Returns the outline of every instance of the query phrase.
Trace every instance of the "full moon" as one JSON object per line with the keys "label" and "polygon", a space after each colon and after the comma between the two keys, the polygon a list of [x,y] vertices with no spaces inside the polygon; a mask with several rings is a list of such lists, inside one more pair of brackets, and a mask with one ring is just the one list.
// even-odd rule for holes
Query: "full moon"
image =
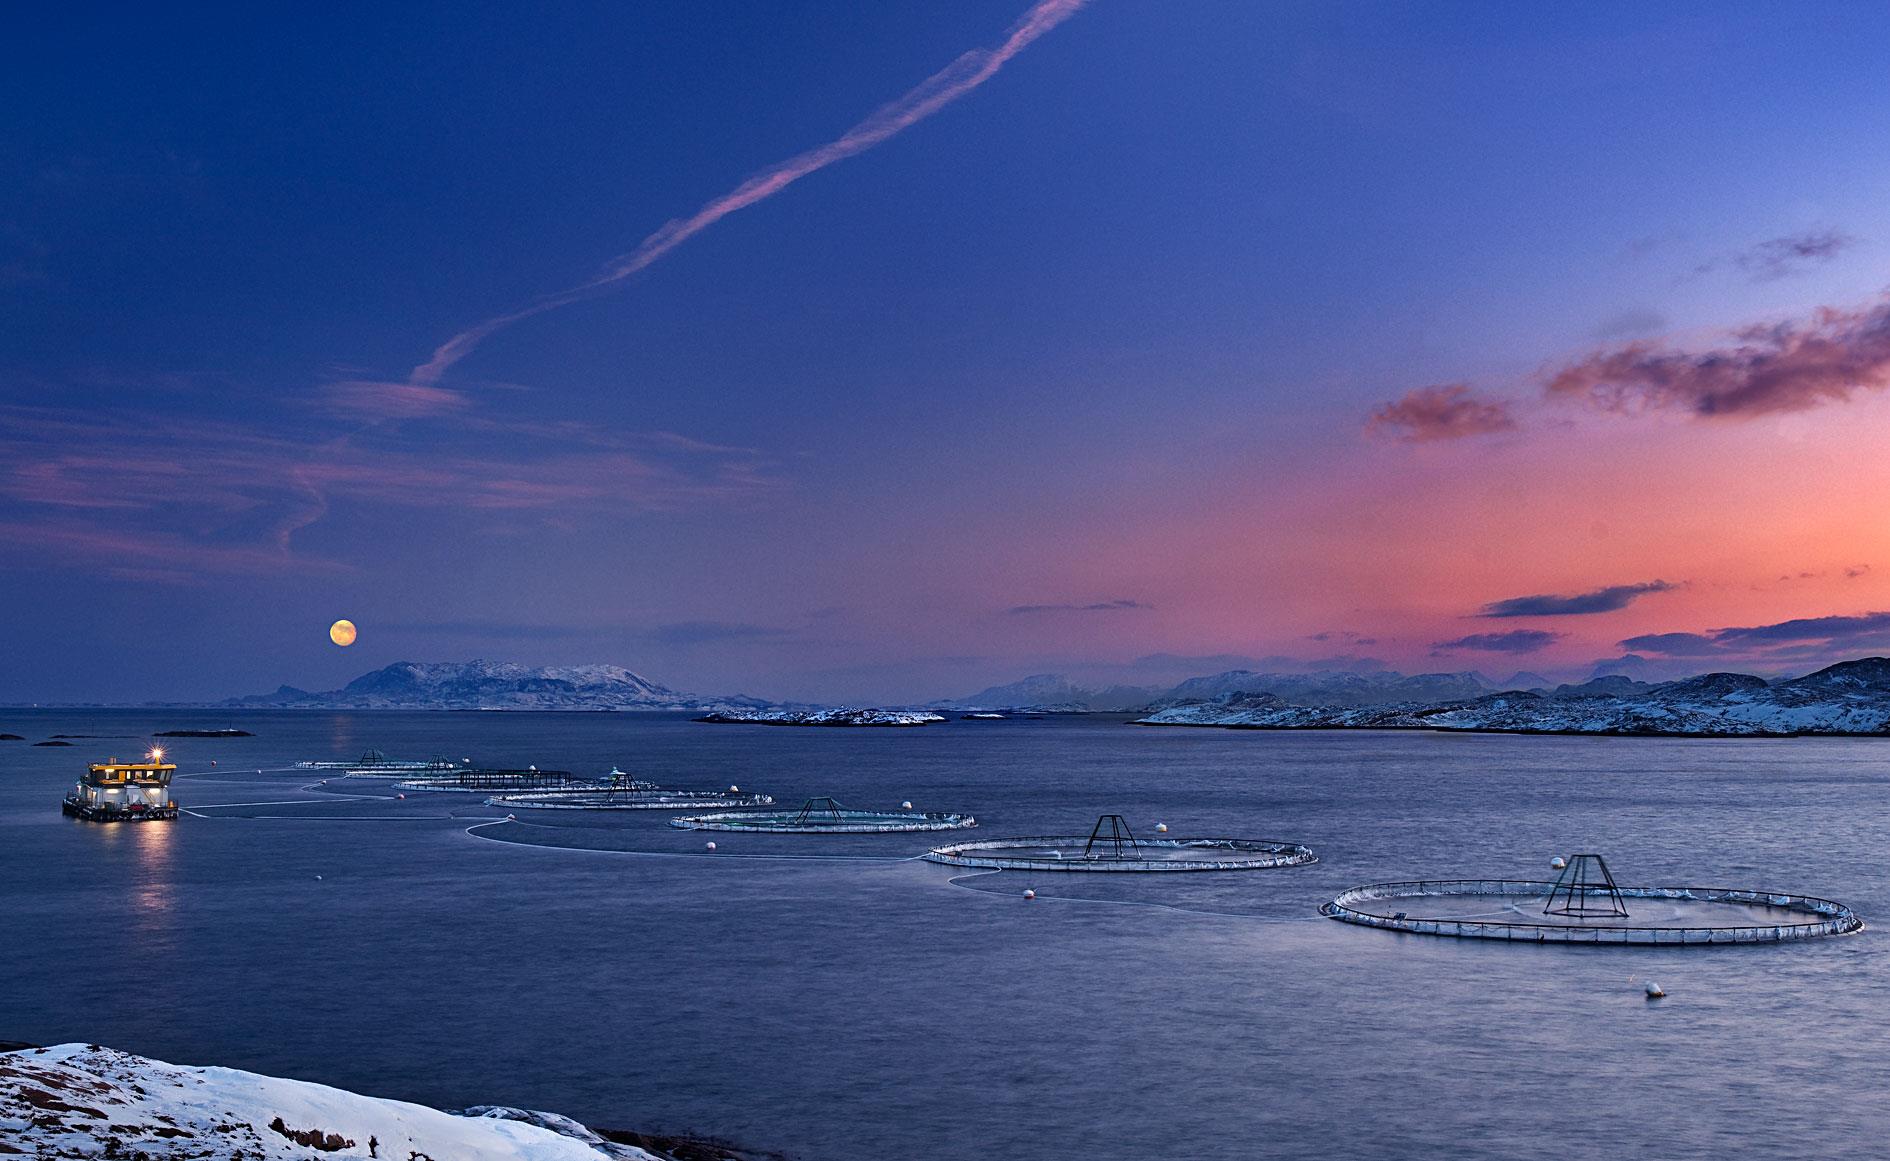
{"label": "full moon", "polygon": [[335,645],[345,647],[352,645],[356,639],[357,633],[356,627],[350,620],[341,619],[334,622],[329,629],[329,637]]}

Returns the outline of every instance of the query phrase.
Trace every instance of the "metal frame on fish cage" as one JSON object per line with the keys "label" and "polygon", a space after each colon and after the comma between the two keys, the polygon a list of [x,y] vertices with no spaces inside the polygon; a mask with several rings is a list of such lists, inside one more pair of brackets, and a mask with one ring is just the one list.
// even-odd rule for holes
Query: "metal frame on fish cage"
{"label": "metal frame on fish cage", "polygon": [[1630,915],[1622,895],[1601,854],[1583,853],[1571,856],[1552,886],[1543,914],[1576,917],[1626,918]]}
{"label": "metal frame on fish cage", "polygon": [[674,818],[669,824],[680,829],[768,833],[828,834],[899,833],[969,828],[978,825],[974,816],[954,812],[874,811],[845,808],[828,795],[809,799],[793,810],[767,811],[732,811]]}
{"label": "metal frame on fish cage", "polygon": [[1779,924],[1733,924],[1706,926],[1619,925],[1600,923],[1539,923],[1441,917],[1415,917],[1380,905],[1388,901],[1452,896],[1553,902],[1561,881],[1461,879],[1378,883],[1352,888],[1318,908],[1322,915],[1351,924],[1416,934],[1523,942],[1610,946],[1694,946],[1782,942],[1849,934],[1862,930],[1865,924],[1848,906],[1831,900],[1794,894],[1711,887],[1612,887],[1622,899],[1679,900],[1708,904],[1773,907],[1804,915],[1803,920]]}

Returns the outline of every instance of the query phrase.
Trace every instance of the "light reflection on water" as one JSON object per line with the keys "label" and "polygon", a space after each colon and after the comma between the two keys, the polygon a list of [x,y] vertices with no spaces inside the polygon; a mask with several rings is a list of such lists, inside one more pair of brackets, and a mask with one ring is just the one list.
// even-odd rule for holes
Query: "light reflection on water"
{"label": "light reflection on water", "polygon": [[178,840],[173,827],[164,823],[138,823],[105,828],[124,831],[135,849],[135,868],[131,884],[133,913],[132,921],[141,928],[140,942],[152,942],[169,937],[172,931],[170,911],[174,889],[171,862],[172,847]]}
{"label": "light reflection on water", "polygon": [[[1890,741],[1702,742],[1156,731],[1095,720],[962,724],[893,731],[748,729],[600,714],[221,714],[212,722],[165,714],[33,712],[0,722],[17,733],[141,734],[172,726],[241,724],[255,739],[175,740],[180,801],[218,817],[110,828],[63,819],[57,804],[89,750],[0,750],[0,891],[9,915],[0,957],[0,1038],[96,1040],[180,1061],[232,1064],[448,1106],[494,1100],[552,1108],[596,1123],[710,1131],[812,1159],[923,1156],[976,1149],[995,1156],[1394,1157],[1870,1156],[1890,1125],[1890,1067],[1877,1030],[1890,1014],[1890,872],[1885,868]],[[716,836],[717,853],[656,815],[522,816],[516,832],[577,850],[477,840],[464,828],[495,815],[468,798],[428,794],[215,812],[212,803],[293,800],[313,775],[251,773],[301,757],[353,757],[372,746],[398,757],[473,754],[485,762],[603,772],[612,765],[671,785],[740,785],[792,801],[829,792],[850,805],[973,811],[984,835],[1084,832],[1100,813],[1122,810],[1134,825],[1308,842],[1323,860],[1309,867],[1223,876],[981,875],[907,860],[936,836]],[[1543,876],[1550,854],[1599,849],[1624,884],[1693,882],[1808,892],[1848,902],[1876,927],[1850,939],[1756,948],[1625,950],[1464,943],[1348,928],[1313,916],[1314,906],[1354,883],[1414,877]],[[888,861],[760,861],[741,855],[890,855]],[[1670,999],[1649,1005],[1639,986],[1658,978]]]}

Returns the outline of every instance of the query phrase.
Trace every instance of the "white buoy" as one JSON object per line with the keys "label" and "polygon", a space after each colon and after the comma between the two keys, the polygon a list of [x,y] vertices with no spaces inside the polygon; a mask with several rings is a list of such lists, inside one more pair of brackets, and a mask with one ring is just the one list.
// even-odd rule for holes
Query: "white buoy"
{"label": "white buoy", "polygon": [[732,785],[728,788],[730,793],[739,793],[740,789],[738,785]]}
{"label": "white buoy", "polygon": [[1666,994],[1662,988],[1657,982],[1649,981],[1645,987],[1645,994],[1648,999],[1655,999],[1664,998]]}
{"label": "white buoy", "polygon": [[314,876],[317,881],[321,881],[323,879],[323,875],[318,874]]}
{"label": "white buoy", "polygon": [[1561,870],[1567,868],[1567,862],[1565,858],[1560,856],[1555,856],[1551,861],[1550,865],[1552,869]]}
{"label": "white buoy", "polygon": [[717,849],[716,842],[710,841],[705,844],[708,851],[713,851]]}
{"label": "white buoy", "polygon": [[404,800],[407,796],[403,793],[399,793],[401,794],[397,794],[397,799]]}
{"label": "white buoy", "polygon": [[1036,899],[1036,892],[1032,889],[1027,889],[1023,894],[1023,898],[1028,901]]}
{"label": "white buoy", "polygon": [[505,817],[507,821],[516,821],[516,814],[509,814]]}
{"label": "white buoy", "polygon": [[1158,833],[1167,833],[1169,827],[1164,823],[1158,823],[1155,828]]}
{"label": "white buoy", "polygon": [[909,810],[913,809],[913,805],[911,801],[907,800],[908,801],[902,801],[901,805],[901,809],[905,810]]}

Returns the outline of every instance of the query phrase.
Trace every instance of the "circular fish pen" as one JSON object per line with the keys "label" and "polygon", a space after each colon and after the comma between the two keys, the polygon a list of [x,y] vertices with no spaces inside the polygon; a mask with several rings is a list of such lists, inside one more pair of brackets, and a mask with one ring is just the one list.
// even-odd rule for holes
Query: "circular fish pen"
{"label": "circular fish pen", "polygon": [[443,757],[424,760],[389,759],[382,751],[372,749],[363,753],[360,758],[352,761],[338,760],[306,760],[294,762],[293,769],[304,770],[337,771],[346,777],[363,778],[411,778],[440,775],[468,766],[469,762],[456,762]]}
{"label": "circular fish pen", "polygon": [[670,824],[680,829],[766,833],[829,834],[890,833],[950,830],[977,826],[974,816],[950,812],[878,811],[848,809],[829,797],[808,798],[799,808],[773,811],[730,811],[674,818]]}
{"label": "circular fish pen", "polygon": [[1152,873],[1257,870],[1317,863],[1313,850],[1300,844],[1270,840],[1230,838],[1135,838],[1120,815],[1104,815],[1088,836],[1031,836],[950,844],[931,850],[923,858],[941,864],[988,869],[1075,872]]}
{"label": "circular fish pen", "polygon": [[1403,932],[1459,938],[1613,946],[1687,946],[1785,942],[1854,933],[1865,925],[1849,907],[1831,900],[1795,894],[1712,887],[1618,887],[1598,854],[1574,855],[1555,881],[1488,879],[1432,880],[1371,884],[1350,889],[1319,908],[1321,914],[1343,922]]}
{"label": "circular fish pen", "polygon": [[515,809],[610,811],[637,810],[673,810],[740,807],[764,807],[774,804],[772,796],[728,791],[695,791],[668,789],[641,784],[633,787],[612,786],[570,790],[538,791],[493,796],[485,800],[485,805]]}
{"label": "circular fish pen", "polygon": [[393,783],[392,788],[399,791],[471,792],[513,790],[598,789],[599,783],[575,776],[570,771],[549,771],[530,767],[524,770],[506,769],[458,769],[435,776],[408,779]]}

